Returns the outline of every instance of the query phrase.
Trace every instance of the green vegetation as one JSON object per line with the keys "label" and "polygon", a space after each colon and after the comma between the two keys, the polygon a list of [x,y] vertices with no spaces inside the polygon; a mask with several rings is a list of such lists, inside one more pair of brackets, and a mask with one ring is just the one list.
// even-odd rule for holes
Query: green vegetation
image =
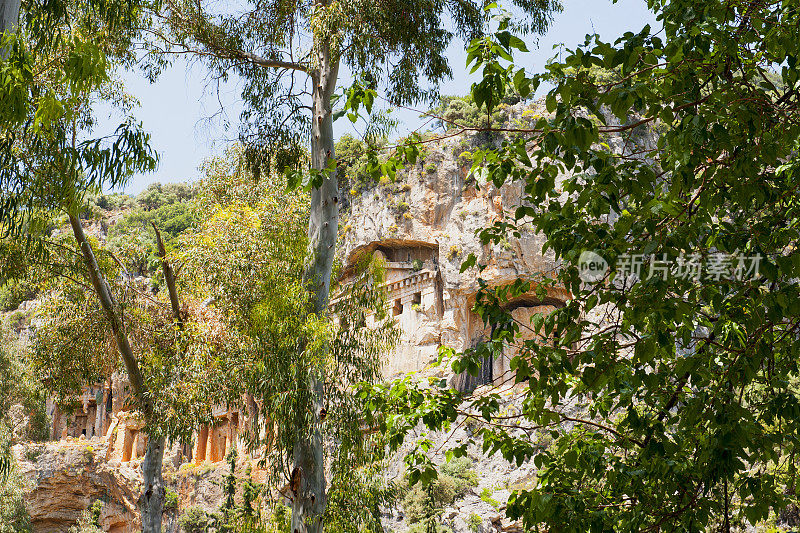
{"label": "green vegetation", "polygon": [[0,312],[7,312],[17,309],[22,302],[35,298],[38,293],[38,289],[33,285],[29,283],[24,279],[13,279],[9,280],[4,284],[0,285]]}
{"label": "green vegetation", "polygon": [[477,514],[473,512],[468,516],[467,521],[468,526],[473,533],[478,533],[483,522],[483,519]]}
{"label": "green vegetation", "polygon": [[151,184],[143,191],[136,196],[136,206],[147,211],[153,211],[165,206],[188,202],[193,199],[196,193],[196,189],[193,185],[185,183],[177,183],[161,184],[157,182]]}
{"label": "green vegetation", "polygon": [[501,100],[500,104],[488,117],[485,110],[481,111],[471,95],[461,96],[441,96],[438,105],[428,112],[432,115],[438,117],[436,121],[437,126],[447,131],[451,131],[466,128],[470,129],[489,128],[490,123],[493,128],[502,128],[508,125],[509,114],[507,109],[509,105],[516,104],[522,100],[518,94],[509,94]]}
{"label": "green vegetation", "polygon": [[337,172],[339,187],[344,190],[351,190],[353,195],[371,187],[375,184],[375,179],[367,172],[369,147],[363,140],[353,137],[350,133],[341,136],[334,146],[337,158]]}
{"label": "green vegetation", "polygon": [[119,256],[129,273],[158,277],[161,265],[157,250],[155,233],[152,227],[153,223],[160,230],[167,252],[173,249],[178,235],[196,224],[198,216],[191,202],[196,192],[195,188],[186,184],[172,184],[162,185],[156,182],[139,194],[132,206],[117,223],[110,228],[108,234],[108,248]]}
{"label": "green vegetation", "polygon": [[68,529],[68,533],[103,533],[103,530],[93,518],[92,510],[83,510],[81,513],[76,524],[72,526]]}
{"label": "green vegetation", "polygon": [[49,436],[49,418],[46,413],[45,401],[47,392],[30,367],[25,355],[14,344],[11,337],[4,324],[0,323],[0,406],[4,406],[0,416],[0,427],[5,428],[4,438],[0,440],[0,456],[4,455],[4,448],[11,444],[10,432],[9,408],[16,404],[21,406],[23,415],[28,417],[28,425],[21,432],[20,436],[23,440],[36,442],[47,440]]}
{"label": "green vegetation", "polygon": [[[379,356],[394,343],[397,333],[384,307],[384,289],[366,280],[383,278],[383,267],[372,262],[357,265],[357,283],[342,288],[348,296],[333,304],[330,312],[346,318],[336,325],[323,318],[307,318],[308,292],[302,278],[308,238],[303,222],[307,215],[306,196],[297,191],[287,191],[280,176],[262,175],[258,183],[240,162],[241,153],[234,150],[208,163],[197,205],[207,214],[201,224],[181,236],[174,255],[186,274],[180,282],[200,298],[214,297],[214,308],[220,310],[228,337],[235,339],[235,353],[226,363],[232,371],[225,389],[235,398],[246,392],[259,399],[260,424],[264,425],[262,444],[272,447],[269,486],[281,486],[293,460],[291,452],[298,435],[308,431],[307,419],[298,419],[298,413],[311,413],[315,410],[307,393],[307,382],[297,374],[323,366],[328,377],[325,384],[325,437],[338,444],[326,447],[325,456],[329,458],[331,486],[330,501],[341,501],[335,520],[343,526],[369,521],[372,510],[356,504],[352,492],[337,493],[342,483],[352,482],[359,467],[367,468],[381,448],[370,436],[365,436],[359,421],[368,416],[363,399],[347,389],[354,382],[375,380],[379,370]],[[375,327],[365,327],[368,313],[375,317]],[[320,359],[319,349],[330,355]],[[365,487],[373,481],[364,478]]]}
{"label": "green vegetation", "polygon": [[488,487],[484,487],[480,495],[481,500],[490,505],[496,509],[499,509],[501,503],[492,497],[494,491]]}
{"label": "green vegetation", "polygon": [[[777,3],[675,0],[647,3],[659,20],[658,32],[648,26],[609,42],[596,35],[547,65],[547,74],[530,76],[514,63],[513,54],[527,51],[502,13],[495,32],[471,43],[467,62],[485,74],[471,89],[478,110],[493,114],[511,88],[524,94],[553,82],[545,100],[549,118],[535,118],[535,131],[505,132],[507,142],[474,150],[472,170],[497,187],[513,183],[525,191],[509,217],[480,232],[483,244],[500,245],[530,224],[561,264],[556,274],[495,287],[480,278],[485,266],[472,254],[461,265],[462,273],[473,267],[481,287],[473,309],[491,332],[491,340],[461,354],[443,353],[456,373],[477,368],[485,357],[510,352],[524,409],[509,414],[498,394],[467,398],[443,385],[405,380],[374,390],[376,405],[382,405],[391,442],[401,442],[410,429],[449,430],[463,411],[479,413],[485,423],[474,441],[482,440],[483,450],[519,464],[532,459],[538,473],[515,489],[505,514],[527,529],[568,532],[733,531],[739,526],[754,527],[800,504],[796,482],[800,444],[800,399],[798,355],[800,203],[796,193],[800,183],[800,42],[795,37],[800,15],[795,3]],[[552,344],[524,337],[508,303],[533,291],[542,300],[556,287],[571,294],[564,306],[533,317],[532,326],[554,337]],[[408,459],[410,479],[435,487],[436,469],[426,453],[431,442],[422,437]],[[610,264],[601,279],[582,278],[582,255],[591,250]],[[624,261],[639,256],[667,265],[669,271],[643,271],[633,278]],[[507,427],[535,427],[549,432],[553,444],[510,433]],[[682,272],[687,257],[697,257],[703,268],[696,276]],[[565,416],[576,400],[585,403],[586,416]],[[625,147],[611,152],[606,135],[620,136]],[[463,456],[468,443],[459,443],[448,452]],[[777,64],[781,83],[774,83]]]}
{"label": "green vegetation", "polygon": [[202,508],[194,506],[186,509],[179,518],[178,523],[184,533],[207,533],[213,522],[209,515]]}
{"label": "green vegetation", "polygon": [[[0,533],[32,533],[30,517],[25,507],[24,494],[24,479],[18,471],[14,462],[11,461],[8,474],[0,483]],[[8,428],[0,424],[0,446],[9,440]]]}
{"label": "green vegetation", "polygon": [[179,505],[179,495],[175,492],[170,489],[166,489],[165,497],[164,510],[167,511],[173,511],[178,509]]}
{"label": "green vegetation", "polygon": [[410,525],[424,528],[430,523],[439,521],[443,509],[465,494],[470,489],[478,485],[478,476],[472,467],[472,461],[466,457],[459,457],[443,464],[440,468],[438,477],[427,487],[419,485],[407,485],[402,487],[400,496],[406,519]]}

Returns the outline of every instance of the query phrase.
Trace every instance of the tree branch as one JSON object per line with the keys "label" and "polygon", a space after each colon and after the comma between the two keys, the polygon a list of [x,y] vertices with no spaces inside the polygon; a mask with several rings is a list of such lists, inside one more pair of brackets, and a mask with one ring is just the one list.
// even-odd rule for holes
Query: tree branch
{"label": "tree branch", "polygon": [[166,252],[160,232],[155,224],[152,221],[151,224],[156,234],[158,253],[162,261],[162,269],[168,289],[169,296],[172,309],[173,315],[180,329],[183,329],[183,320],[180,312],[180,308],[174,274],[172,269],[166,257]]}

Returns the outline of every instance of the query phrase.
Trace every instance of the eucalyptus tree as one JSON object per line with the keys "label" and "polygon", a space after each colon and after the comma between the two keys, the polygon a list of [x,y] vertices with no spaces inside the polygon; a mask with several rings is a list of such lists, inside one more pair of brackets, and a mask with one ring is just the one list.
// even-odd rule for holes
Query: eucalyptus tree
{"label": "eucalyptus tree", "polygon": [[[308,250],[304,278],[310,290],[309,312],[321,317],[326,314],[338,231],[339,197],[336,175],[333,102],[342,68],[347,68],[372,91],[385,89],[386,99],[391,105],[405,105],[433,98],[438,83],[452,73],[444,52],[455,35],[468,41],[480,34],[484,26],[482,3],[467,0],[423,2],[405,1],[378,3],[367,0],[348,2],[317,0],[306,2],[245,2],[212,12],[214,5],[196,1],[166,0],[154,3],[154,17],[163,24],[153,26],[154,43],[169,51],[194,54],[221,78],[233,71],[243,80],[243,104],[241,139],[247,147],[250,161],[256,171],[296,167],[303,158],[304,146],[310,146],[310,167],[307,183],[311,191],[308,231]],[[293,500],[293,531],[321,531],[325,505],[320,414],[325,402],[322,393],[323,376],[307,375],[309,389],[315,392],[310,432],[299,432],[292,451],[300,490]],[[540,33],[548,26],[552,12],[561,8],[559,0],[517,0],[520,30]],[[366,107],[372,108],[372,99],[365,100]]]}
{"label": "eucalyptus tree", "polygon": [[[506,513],[532,531],[730,531],[749,522],[752,526],[798,504],[797,482],[800,411],[800,309],[797,279],[800,270],[798,200],[800,113],[800,11],[796,2],[648,1],[664,29],[626,33],[613,44],[595,35],[547,67],[547,73],[529,78],[512,63],[510,41],[504,30],[470,48],[467,58],[483,68],[485,78],[471,89],[476,104],[490,111],[507,86],[534,88],[546,79],[554,84],[543,102],[548,112],[525,129],[509,132],[504,145],[476,151],[472,171],[488,184],[522,183],[525,193],[506,218],[479,232],[483,243],[497,243],[509,235],[535,228],[561,265],[555,276],[481,289],[474,309],[493,332],[483,345],[458,356],[452,366],[458,372],[479,367],[482,358],[513,344],[516,354],[510,362],[523,399],[516,414],[501,411],[502,398],[493,392],[468,398],[444,387],[418,390],[407,380],[376,388],[376,404],[404,416],[384,419],[395,442],[419,422],[441,430],[465,411],[487,422],[478,434],[484,451],[520,464],[531,459],[539,470],[533,483],[512,493]],[[519,324],[505,308],[510,298],[551,286],[569,289],[571,297],[564,307]],[[419,450],[409,460],[415,480],[436,476],[431,461]],[[532,327],[554,337],[553,344],[521,339],[519,331]],[[542,447],[533,436],[548,434],[553,446]],[[465,269],[482,266],[472,256],[461,267]],[[457,456],[466,453],[465,442],[449,451]],[[590,259],[606,268],[588,270]]]}
{"label": "eucalyptus tree", "polygon": [[[132,386],[134,406],[143,416],[148,437],[146,454],[142,466],[145,488],[139,501],[143,531],[160,531],[164,494],[161,472],[163,453],[168,442],[188,442],[197,427],[213,423],[212,406],[233,400],[227,392],[224,360],[230,338],[220,326],[221,316],[197,301],[185,297],[179,300],[172,268],[166,260],[163,264],[167,289],[154,296],[147,285],[131,282],[122,262],[109,250],[90,237],[80,246],[68,234],[46,240],[47,248],[58,253],[59,260],[52,259],[31,267],[30,277],[40,280],[42,296],[35,313],[36,332],[28,358],[31,369],[48,390],[50,397],[67,411],[74,407],[85,387],[109,379],[113,372],[125,369]],[[124,318],[123,340],[132,354],[140,383],[134,385],[119,346],[120,330],[109,327],[107,308],[97,295],[96,280],[102,281],[107,298],[113,301],[115,315]],[[86,264],[85,247],[91,250],[94,265]],[[93,267],[100,274],[91,274]]]}
{"label": "eucalyptus tree", "polygon": [[[121,97],[112,79],[113,70],[132,61],[130,42],[135,32],[133,22],[141,11],[138,3],[125,1],[74,2],[58,0],[54,2],[17,2],[18,14],[14,2],[3,3],[3,57],[0,64],[3,74],[0,84],[0,191],[0,231],[4,238],[24,243],[23,251],[39,261],[46,260],[48,251],[41,238],[53,211],[65,210],[84,259],[89,280],[100,303],[132,385],[139,406],[147,417],[151,405],[138,362],[126,334],[122,314],[85,235],[77,212],[86,189],[120,185],[135,172],[153,170],[157,159],[148,144],[148,135],[129,117],[110,135],[95,138],[91,136],[95,122],[91,107],[98,97],[110,100],[125,113],[129,110],[126,98]],[[143,466],[145,482],[140,504],[145,531],[159,531],[164,492],[159,478],[164,439],[151,437]],[[12,255],[9,261],[3,261],[2,276],[10,276],[9,266],[19,266],[20,258]],[[19,248],[3,246],[3,251],[19,252]]]}
{"label": "eucalyptus tree", "polygon": [[263,173],[257,182],[245,166],[242,150],[235,148],[223,156],[207,162],[196,209],[204,214],[203,224],[183,234],[173,255],[184,273],[179,283],[197,298],[213,302],[210,307],[221,311],[226,329],[238,339],[236,353],[228,358],[227,375],[235,377],[226,387],[246,397],[248,424],[243,434],[250,446],[263,452],[262,466],[269,474],[269,486],[290,498],[298,497],[298,473],[292,452],[299,434],[308,436],[314,396],[305,377],[316,370],[325,378],[321,385],[325,400],[320,435],[326,443],[323,458],[331,473],[330,492],[336,495],[335,510],[328,506],[329,528],[347,523],[348,530],[362,523],[374,524],[381,520],[372,512],[378,505],[366,508],[354,496],[375,497],[378,486],[365,476],[375,452],[375,437],[364,433],[364,399],[352,393],[357,382],[374,382],[380,375],[380,355],[392,347],[398,333],[386,309],[386,295],[381,283],[385,265],[364,262],[354,270],[357,282],[338,288],[332,306],[336,321],[308,313],[310,294],[302,278],[307,246],[306,224],[308,193],[286,189],[281,175]]}

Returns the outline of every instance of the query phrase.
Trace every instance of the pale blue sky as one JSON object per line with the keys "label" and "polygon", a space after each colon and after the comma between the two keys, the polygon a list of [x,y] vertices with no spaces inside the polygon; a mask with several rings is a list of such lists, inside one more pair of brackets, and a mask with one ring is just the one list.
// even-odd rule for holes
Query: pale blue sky
{"label": "pale blue sky", "polygon": [[[190,65],[180,59],[152,85],[137,72],[123,73],[127,90],[138,98],[141,104],[134,114],[152,135],[151,143],[160,154],[160,164],[156,172],[134,177],[125,188],[125,192],[136,194],[153,182],[193,181],[199,177],[198,167],[204,159],[219,153],[237,137],[240,110],[239,89],[235,82],[222,86],[218,95],[215,84],[201,63]],[[655,26],[654,15],[648,11],[644,0],[621,0],[615,4],[608,0],[564,0],[564,11],[557,15],[548,33],[540,38],[538,48],[530,45],[531,53],[518,56],[518,64],[530,72],[540,72],[547,60],[555,54],[554,45],[564,42],[570,49],[583,42],[586,34],[598,32],[604,40],[612,40],[628,31],[638,31],[647,23]],[[464,65],[465,57],[463,42],[455,40],[448,49],[455,78],[441,85],[441,94],[466,94],[474,78],[469,78]],[[415,112],[403,112],[396,115],[402,123],[397,134],[403,134],[423,124]],[[340,119],[335,125],[337,137],[351,130],[347,119]],[[349,85],[349,80],[343,75],[341,85]]]}

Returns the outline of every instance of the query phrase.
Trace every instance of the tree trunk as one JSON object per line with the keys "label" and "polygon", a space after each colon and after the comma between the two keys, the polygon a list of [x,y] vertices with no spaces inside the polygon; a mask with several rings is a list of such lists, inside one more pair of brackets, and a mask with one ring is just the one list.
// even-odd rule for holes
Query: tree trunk
{"label": "tree trunk", "polygon": [[146,416],[150,414],[144,399],[144,384],[139,367],[124,329],[121,316],[105,279],[96,261],[92,248],[87,239],[77,216],[70,213],[69,218],[75,238],[80,247],[91,283],[99,299],[105,315],[111,327],[114,338],[125,367],[135,396],[138,404]]}
{"label": "tree trunk", "polygon": [[[74,234],[82,253],[89,277],[112,330],[113,335],[127,372],[137,404],[147,419],[151,413],[151,408],[145,397],[145,387],[139,367],[124,329],[120,311],[114,300],[107,283],[98,265],[90,244],[87,239],[77,216],[70,213],[69,218]],[[163,511],[164,497],[163,481],[161,475],[161,467],[164,451],[164,439],[159,437],[148,438],[148,445],[145,457],[142,463],[142,469],[144,480],[144,491],[139,500],[139,504],[142,516],[143,533],[161,533],[161,515]]]}
{"label": "tree trunk", "polygon": [[183,329],[183,321],[180,312],[180,307],[174,273],[167,259],[165,247],[159,229],[152,221],[151,223],[156,235],[157,245],[159,256],[162,262],[162,271],[164,275],[173,314],[173,317],[181,330]]}
{"label": "tree trunk", "polygon": [[20,6],[20,0],[0,0],[0,34],[7,31],[11,33],[15,31],[18,22]]}
{"label": "tree trunk", "polygon": [[[324,405],[324,376],[320,369],[314,369],[308,378],[312,399],[312,428],[308,439],[298,435],[294,445],[294,467],[291,483],[293,493],[292,506],[292,533],[322,533],[324,526],[323,517],[326,505],[326,487],[321,416]],[[308,257],[304,278],[312,294],[313,313],[322,316],[327,312],[332,269],[338,233],[339,192],[335,169],[326,176],[320,187],[312,190],[308,233],[309,239]],[[318,70],[312,74],[313,91],[311,155],[313,168],[320,170],[327,168],[330,160],[335,158],[333,130],[333,120],[330,100],[336,86],[339,65],[338,58],[333,58],[328,43],[317,41],[316,48]]]}
{"label": "tree trunk", "polygon": [[148,439],[147,449],[141,465],[144,481],[143,492],[138,501],[142,522],[142,533],[162,533],[161,525],[165,498],[165,489],[162,476],[162,464],[165,448],[165,437],[152,437]]}

